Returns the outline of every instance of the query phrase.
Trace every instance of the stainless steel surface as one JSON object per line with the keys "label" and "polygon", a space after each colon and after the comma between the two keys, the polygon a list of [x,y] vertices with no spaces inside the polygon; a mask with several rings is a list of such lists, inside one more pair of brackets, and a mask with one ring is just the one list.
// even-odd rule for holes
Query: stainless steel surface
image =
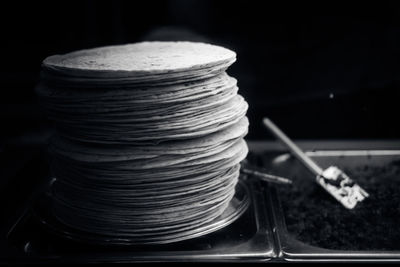
{"label": "stainless steel surface", "polygon": [[[297,262],[400,262],[400,251],[355,251],[327,250],[307,245],[293,238],[287,231],[278,197],[273,186],[250,178],[247,182],[251,193],[252,202],[247,212],[233,224],[210,235],[166,246],[128,247],[114,247],[87,245],[61,239],[47,231],[34,220],[30,208],[34,200],[30,197],[25,206],[15,210],[15,217],[10,217],[6,227],[1,230],[0,245],[0,263],[84,263],[161,261],[186,262]],[[306,154],[314,159],[321,167],[325,168],[333,164],[343,167],[366,163],[373,166],[382,166],[391,160],[400,158],[400,144],[399,140],[391,141],[339,141],[305,141],[299,142],[300,146],[306,150]],[[249,142],[250,151],[260,153],[270,152],[268,170],[282,176],[290,177],[291,173],[296,173],[300,171],[302,175],[312,177],[306,169],[274,142]],[[36,169],[27,169],[17,181],[22,181],[24,177],[31,180],[46,175],[41,173]],[[330,151],[320,150],[325,148],[335,149]],[[33,196],[37,195],[38,191],[33,191]],[[38,161],[45,162],[45,160],[37,158]],[[37,166],[36,162],[32,166]]]}

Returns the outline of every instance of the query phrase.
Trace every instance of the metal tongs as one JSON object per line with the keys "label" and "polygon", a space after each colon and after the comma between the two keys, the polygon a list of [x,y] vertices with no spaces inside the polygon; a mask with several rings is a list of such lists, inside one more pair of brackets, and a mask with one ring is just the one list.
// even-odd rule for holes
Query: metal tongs
{"label": "metal tongs", "polygon": [[267,118],[263,118],[263,123],[272,134],[289,148],[290,152],[308,168],[312,173],[316,175],[316,182],[321,186],[344,206],[348,209],[353,209],[357,204],[357,203],[362,201],[370,195],[351,179],[341,170],[335,166],[331,166],[324,170],[314,161],[309,157],[294,143],[270,120]]}
{"label": "metal tongs", "polygon": [[269,174],[267,170],[256,166],[251,164],[250,164],[246,159],[241,162],[241,167],[240,171],[244,174],[247,175],[251,175],[255,177],[260,180],[272,183],[279,184],[288,185],[292,184],[292,181],[288,178],[275,175]]}

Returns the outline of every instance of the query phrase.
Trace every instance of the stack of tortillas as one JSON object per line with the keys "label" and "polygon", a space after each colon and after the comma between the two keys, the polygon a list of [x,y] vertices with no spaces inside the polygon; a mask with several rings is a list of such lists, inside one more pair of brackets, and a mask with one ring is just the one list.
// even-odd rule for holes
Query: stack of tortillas
{"label": "stack of tortillas", "polygon": [[136,244],[159,243],[188,238],[199,229],[204,229],[225,212],[234,197],[240,169],[239,162],[245,158],[248,150],[243,137],[247,134],[248,121],[245,116],[248,105],[238,93],[237,81],[224,72],[236,59],[235,53],[228,49],[208,44],[184,42],[144,42],[134,44],[97,48],[49,57],[42,62],[42,81],[37,87],[37,92],[49,118],[53,120],[57,131],[50,142],[51,168],[56,179],[52,186],[54,216],[63,224],[83,232],[110,238],[116,237]]}

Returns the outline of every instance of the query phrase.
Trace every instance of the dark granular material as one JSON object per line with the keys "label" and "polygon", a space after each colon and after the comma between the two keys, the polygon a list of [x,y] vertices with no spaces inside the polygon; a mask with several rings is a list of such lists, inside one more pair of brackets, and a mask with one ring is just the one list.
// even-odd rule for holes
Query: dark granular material
{"label": "dark granular material", "polygon": [[350,177],[369,193],[370,197],[360,203],[352,210],[345,209],[342,205],[315,183],[303,177],[292,177],[294,182],[292,187],[282,186],[278,188],[285,216],[286,223],[289,233],[297,239],[311,245],[329,249],[354,250],[400,250],[400,161],[394,161],[383,167],[367,166],[362,166],[344,170]]}

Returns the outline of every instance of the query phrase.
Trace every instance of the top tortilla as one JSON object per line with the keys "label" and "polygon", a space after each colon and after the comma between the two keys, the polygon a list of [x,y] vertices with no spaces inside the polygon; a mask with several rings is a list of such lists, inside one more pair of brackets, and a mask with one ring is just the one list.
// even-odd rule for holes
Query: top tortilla
{"label": "top tortilla", "polygon": [[228,63],[234,63],[236,56],[235,52],[225,48],[213,45],[203,43],[185,42],[142,42],[133,44],[110,46],[81,50],[61,55],[50,56],[43,61],[43,68],[70,76],[84,77],[117,78],[163,74],[167,74],[197,70],[203,70]]}

